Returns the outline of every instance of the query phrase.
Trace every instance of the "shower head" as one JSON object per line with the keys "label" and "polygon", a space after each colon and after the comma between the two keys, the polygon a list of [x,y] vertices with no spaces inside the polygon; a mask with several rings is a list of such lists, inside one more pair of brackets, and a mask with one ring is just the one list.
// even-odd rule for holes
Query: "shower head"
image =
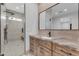
{"label": "shower head", "polygon": [[7,11],[3,11],[12,15],[14,15],[14,13],[9,10],[5,10]]}

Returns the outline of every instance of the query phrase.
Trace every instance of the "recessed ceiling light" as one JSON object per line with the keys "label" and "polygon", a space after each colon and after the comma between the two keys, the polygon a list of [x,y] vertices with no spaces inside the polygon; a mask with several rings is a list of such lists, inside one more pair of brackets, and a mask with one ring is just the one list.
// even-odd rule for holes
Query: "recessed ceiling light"
{"label": "recessed ceiling light", "polygon": [[19,7],[16,7],[16,9],[19,9]]}
{"label": "recessed ceiling light", "polygon": [[67,9],[64,9],[64,11],[67,11]]}
{"label": "recessed ceiling light", "polygon": [[7,19],[11,20],[15,20],[15,17],[10,17]]}
{"label": "recessed ceiling light", "polygon": [[17,21],[22,21],[22,19],[13,17],[9,17],[8,19],[10,20]]}

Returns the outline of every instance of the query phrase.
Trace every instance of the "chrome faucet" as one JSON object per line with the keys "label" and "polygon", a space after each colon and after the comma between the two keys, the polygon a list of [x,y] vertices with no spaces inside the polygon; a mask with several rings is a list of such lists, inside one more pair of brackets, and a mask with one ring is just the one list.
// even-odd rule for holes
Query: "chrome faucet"
{"label": "chrome faucet", "polygon": [[51,37],[51,32],[48,33],[49,37]]}

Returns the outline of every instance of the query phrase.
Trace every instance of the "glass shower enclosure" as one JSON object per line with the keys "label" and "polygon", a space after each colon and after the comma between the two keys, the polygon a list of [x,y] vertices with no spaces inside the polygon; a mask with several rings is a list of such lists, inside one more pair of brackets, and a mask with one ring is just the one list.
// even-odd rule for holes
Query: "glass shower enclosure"
{"label": "glass shower enclosure", "polygon": [[[4,48],[5,50],[4,45],[4,40],[5,38],[3,37],[8,36],[6,35],[8,34],[4,35],[5,33],[5,29],[7,24],[6,23],[6,8],[4,4],[5,3],[0,3],[0,55],[3,56],[4,56]],[[6,37],[6,39],[7,39],[7,38]]]}

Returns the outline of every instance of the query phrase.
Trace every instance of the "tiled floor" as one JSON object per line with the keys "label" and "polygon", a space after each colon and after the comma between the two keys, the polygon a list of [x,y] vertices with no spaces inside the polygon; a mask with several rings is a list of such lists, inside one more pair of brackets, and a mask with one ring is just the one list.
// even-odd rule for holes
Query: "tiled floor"
{"label": "tiled floor", "polygon": [[4,52],[5,56],[20,56],[24,54],[24,42],[20,39],[16,40],[12,40],[11,42],[11,40],[7,42],[9,43],[5,44],[5,51]]}

